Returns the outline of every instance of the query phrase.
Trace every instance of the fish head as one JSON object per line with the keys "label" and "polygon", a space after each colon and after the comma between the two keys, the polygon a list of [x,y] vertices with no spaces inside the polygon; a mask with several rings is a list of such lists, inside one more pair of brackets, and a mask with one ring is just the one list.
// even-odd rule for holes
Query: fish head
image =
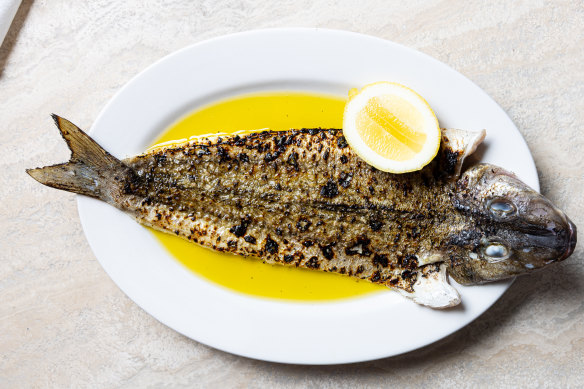
{"label": "fish head", "polygon": [[450,273],[456,281],[462,284],[474,284],[503,279],[529,272],[565,259],[571,255],[576,245],[576,227],[565,214],[544,197],[521,181],[513,174],[499,167],[486,164],[479,164],[468,169],[455,184],[455,193],[452,197],[453,204],[465,221],[465,227],[453,234],[448,239],[451,251],[450,259]]}

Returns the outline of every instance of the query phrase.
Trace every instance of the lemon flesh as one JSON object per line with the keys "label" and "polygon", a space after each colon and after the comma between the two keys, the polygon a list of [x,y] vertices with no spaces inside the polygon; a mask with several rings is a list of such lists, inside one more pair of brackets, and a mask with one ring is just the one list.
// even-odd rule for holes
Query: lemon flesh
{"label": "lemon flesh", "polygon": [[440,131],[437,119],[426,101],[414,91],[399,84],[387,82],[380,82],[365,87],[359,92],[352,90],[345,110],[343,128],[347,141],[354,151],[363,159],[370,164],[381,170],[397,173],[419,170],[433,159],[437,153],[440,142]]}

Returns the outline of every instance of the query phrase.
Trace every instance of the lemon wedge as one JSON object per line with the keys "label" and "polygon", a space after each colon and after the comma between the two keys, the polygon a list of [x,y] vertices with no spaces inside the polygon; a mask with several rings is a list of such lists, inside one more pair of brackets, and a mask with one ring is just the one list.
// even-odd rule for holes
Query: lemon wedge
{"label": "lemon wedge", "polygon": [[431,161],[436,155],[440,145],[441,133],[437,118],[428,104],[421,96],[411,89],[400,84],[389,82],[379,82],[365,86],[360,92],[354,89],[349,92],[349,100],[346,105],[343,118],[343,133],[348,143],[356,154],[368,163],[380,170],[395,173],[404,173],[421,169]]}

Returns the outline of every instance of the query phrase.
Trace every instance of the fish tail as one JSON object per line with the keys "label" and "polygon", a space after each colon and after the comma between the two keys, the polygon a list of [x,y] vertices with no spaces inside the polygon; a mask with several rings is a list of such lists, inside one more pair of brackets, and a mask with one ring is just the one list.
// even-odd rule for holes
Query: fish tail
{"label": "fish tail", "polygon": [[72,153],[69,162],[45,167],[25,170],[29,175],[39,182],[47,186],[96,198],[112,203],[119,193],[122,185],[131,170],[119,160],[106,151],[84,132],[68,120],[53,114],[53,118],[64,139]]}

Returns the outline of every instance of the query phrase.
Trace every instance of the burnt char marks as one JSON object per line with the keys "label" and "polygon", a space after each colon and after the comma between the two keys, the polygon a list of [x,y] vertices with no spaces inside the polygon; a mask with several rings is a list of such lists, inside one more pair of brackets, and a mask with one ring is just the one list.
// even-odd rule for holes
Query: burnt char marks
{"label": "burnt char marks", "polygon": [[239,225],[232,226],[229,231],[233,234],[238,237],[240,237],[244,236],[246,232],[247,226],[245,223],[243,223]]}
{"label": "burnt char marks", "polygon": [[378,266],[385,267],[383,268],[388,267],[389,263],[387,255],[381,254],[375,254],[373,259],[372,261],[373,265]]}
{"label": "burnt char marks", "polygon": [[339,176],[338,182],[340,186],[344,188],[348,188],[350,185],[353,177],[353,173],[351,173],[341,172]]}
{"label": "burnt char marks", "polygon": [[204,145],[197,145],[197,149],[196,154],[199,158],[200,157],[207,155],[210,155],[211,153],[208,146]]}
{"label": "burnt char marks", "polygon": [[376,232],[380,230],[383,226],[383,222],[382,222],[377,219],[373,219],[372,217],[369,222],[369,226],[371,229],[371,230]]}
{"label": "burnt char marks", "polygon": [[237,155],[240,162],[247,163],[249,162],[249,156],[245,153],[241,153]]}
{"label": "burnt char marks", "polygon": [[314,256],[310,258],[309,259],[305,264],[305,266],[312,269],[316,269],[320,268],[320,264],[317,257],[315,256]]}
{"label": "burnt char marks", "polygon": [[293,140],[293,135],[287,136],[289,135],[279,135],[281,136],[277,136],[273,137],[276,148],[281,150],[286,146],[292,144]]}
{"label": "burnt char marks", "polygon": [[[138,175],[133,169],[127,169],[127,175],[123,178],[118,176],[114,177],[114,180],[119,182],[123,181],[123,186],[122,192],[127,195],[139,193],[142,185],[147,184],[146,180]],[[150,200],[147,196],[146,201]]]}
{"label": "burnt char marks", "polygon": [[[231,159],[229,154],[227,150],[223,147],[221,146],[217,146],[216,149],[217,155],[219,156],[220,160],[220,162],[224,162],[229,160]],[[222,138],[217,138],[220,139]]]}
{"label": "burnt char marks", "polygon": [[296,224],[297,229],[302,232],[303,232],[307,231],[312,224],[312,222],[308,219],[305,217],[301,217]]}
{"label": "burnt char marks", "polygon": [[272,254],[276,254],[278,251],[279,246],[277,242],[270,238],[269,234],[268,237],[266,239],[265,246],[264,248],[267,253]]}
{"label": "burnt char marks", "polygon": [[371,256],[372,252],[369,246],[371,241],[368,237],[364,236],[358,236],[355,241],[345,248],[345,255],[352,256],[357,255],[366,257]]}
{"label": "burnt char marks", "polygon": [[321,196],[328,198],[332,198],[337,196],[339,193],[338,187],[336,183],[334,181],[330,180],[325,184],[325,185],[321,187],[320,192]]}
{"label": "burnt char marks", "polygon": [[[313,155],[315,150],[326,163],[332,153],[331,147],[322,147],[328,145],[334,148],[346,148],[347,144],[343,136],[339,136],[340,131],[335,129],[328,129],[313,128],[309,129],[291,130],[283,132],[275,131],[262,131],[240,136],[211,138],[206,138],[198,142],[206,142],[206,145],[192,144],[191,149],[199,149],[196,155],[210,155],[213,148],[222,162],[233,159],[248,164],[252,158],[246,153],[239,152],[232,146],[236,146],[240,149],[254,150],[263,156],[259,157],[266,163],[272,163],[283,156],[286,163],[297,171],[301,171],[299,162],[300,156],[297,151],[290,150],[290,146],[298,147],[305,143],[307,151],[314,150],[308,155]],[[341,159],[346,162],[347,156]],[[234,156],[229,155],[230,149]]]}
{"label": "burnt char marks", "polygon": [[241,237],[245,235],[248,227],[250,223],[250,219],[243,219],[239,225],[232,226],[229,231],[233,234],[238,237]]}
{"label": "burnt char marks", "polygon": [[294,151],[288,156],[287,163],[293,167],[295,171],[299,172],[299,168],[298,159],[299,155],[298,153]]}
{"label": "burnt char marks", "polygon": [[334,258],[335,254],[333,248],[336,244],[336,242],[334,242],[332,243],[327,245],[321,246],[320,247],[322,253],[324,257],[328,260],[330,260]]}
{"label": "burnt char marks", "polygon": [[454,151],[447,147],[445,147],[442,154],[443,158],[442,157],[442,162],[443,162],[441,167],[445,173],[449,175],[453,175],[456,171],[456,169],[459,163],[461,152],[459,151]]}
{"label": "burnt char marks", "polygon": [[165,162],[166,162],[167,158],[166,154],[160,152],[155,154],[154,153],[153,157],[156,165],[160,167],[164,166]]}
{"label": "burnt char marks", "polygon": [[256,244],[256,240],[257,241],[255,237],[251,235],[246,235],[245,237],[244,235],[244,240],[248,243],[252,244]]}
{"label": "burnt char marks", "polygon": [[398,259],[398,266],[399,264],[402,268],[409,269],[414,269],[418,267],[418,259],[416,255],[410,254],[405,254],[407,255],[399,256]]}
{"label": "burnt char marks", "polygon": [[415,281],[416,278],[417,280],[417,272],[408,270],[404,270],[401,274],[401,276],[404,280],[409,281]]}
{"label": "burnt char marks", "polygon": [[[272,142],[267,142],[263,144],[260,143],[257,148],[258,152],[266,152],[264,159],[265,162],[268,163],[275,161],[282,155],[286,152],[288,146],[292,144],[296,135],[296,131],[290,131],[288,135],[284,135],[280,132],[274,132],[270,131],[266,132],[271,138]],[[295,157],[289,156],[287,161],[298,169],[297,160],[298,154]],[[273,142],[273,148],[270,146]],[[296,158],[296,162],[294,161]]]}
{"label": "burnt char marks", "polygon": [[266,153],[264,160],[266,162],[270,162],[274,161],[280,156],[281,152],[282,151],[277,150],[275,151]]}

